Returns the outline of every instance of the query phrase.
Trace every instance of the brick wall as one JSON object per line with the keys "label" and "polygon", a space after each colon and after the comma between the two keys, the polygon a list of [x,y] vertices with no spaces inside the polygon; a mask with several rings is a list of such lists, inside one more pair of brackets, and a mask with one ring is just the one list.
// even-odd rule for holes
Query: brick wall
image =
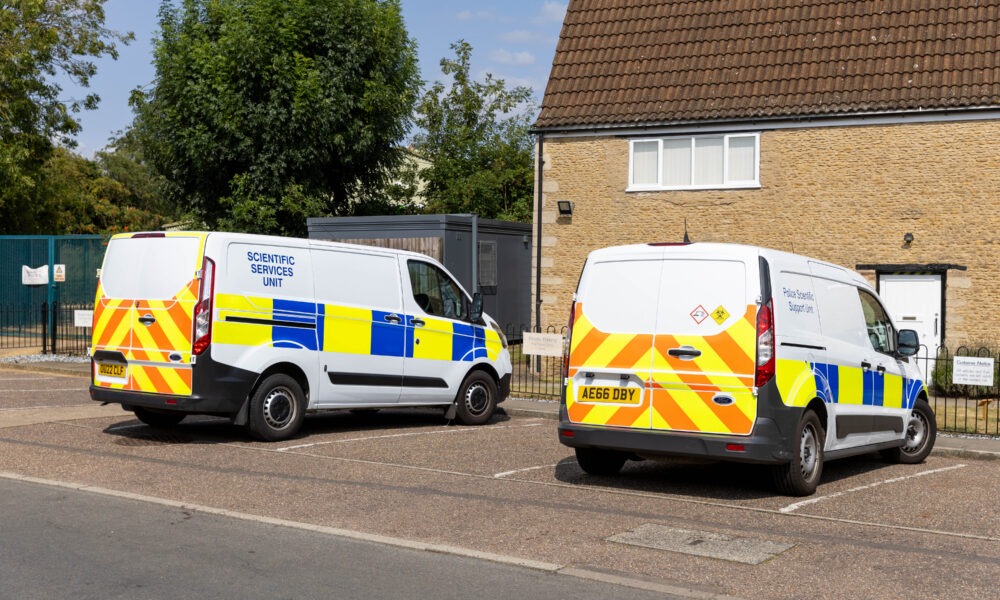
{"label": "brick wall", "polygon": [[[918,264],[949,263],[967,266],[968,270],[946,272],[947,347],[965,343],[1000,343],[1000,318],[993,317],[1000,302],[1000,142],[1000,121],[815,128],[761,132],[760,189],[703,191],[627,192],[628,139],[611,137],[544,138],[542,269],[542,327],[565,325],[572,294],[587,253],[594,248],[630,243],[683,240],[685,218],[691,240],[753,244],[811,256],[853,268],[859,264]],[[574,202],[572,218],[558,217],[556,199]],[[914,242],[905,247],[902,236],[912,232]],[[874,283],[874,272],[864,273]]]}

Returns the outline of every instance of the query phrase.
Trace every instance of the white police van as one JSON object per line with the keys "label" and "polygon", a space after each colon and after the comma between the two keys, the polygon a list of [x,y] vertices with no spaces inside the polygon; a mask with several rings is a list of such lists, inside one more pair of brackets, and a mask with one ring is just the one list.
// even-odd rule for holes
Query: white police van
{"label": "white police van", "polygon": [[574,447],[579,465],[590,474],[616,474],[627,460],[661,456],[704,457],[774,465],[774,481],[782,492],[797,495],[812,494],[821,478],[823,460],[876,451],[895,462],[921,463],[934,446],[936,427],[919,370],[911,360],[919,345],[913,330],[897,330],[874,290],[859,274],[834,264],[764,248],[731,244],[689,243],[632,245],[592,251],[583,267],[571,315],[565,387],[558,436],[563,444]]}
{"label": "white police van", "polygon": [[186,232],[148,232],[116,235],[110,240],[100,274],[93,321],[91,398],[98,401],[118,403],[151,426],[174,426],[190,413],[227,416],[263,440],[282,440],[297,433],[307,412],[342,408],[369,409],[402,406],[440,406],[464,424],[485,424],[509,393],[511,365],[505,337],[494,320],[481,312],[481,297],[471,298],[441,264],[424,255],[403,251],[312,240],[228,233]]}

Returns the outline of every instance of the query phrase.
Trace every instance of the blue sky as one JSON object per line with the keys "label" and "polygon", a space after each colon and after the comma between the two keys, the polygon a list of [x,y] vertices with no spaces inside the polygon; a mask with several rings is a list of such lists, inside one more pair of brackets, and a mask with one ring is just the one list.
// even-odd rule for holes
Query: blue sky
{"label": "blue sky", "polygon": [[[439,65],[441,58],[454,56],[449,45],[463,38],[473,46],[473,73],[479,80],[488,72],[512,85],[524,85],[532,88],[539,103],[547,79],[566,6],[567,0],[401,0],[404,19],[411,38],[416,39],[422,76],[427,83],[441,78]],[[91,81],[90,90],[102,96],[97,111],[83,111],[77,115],[84,129],[77,137],[77,152],[88,157],[105,146],[112,135],[128,126],[133,118],[127,97],[134,87],[149,85],[155,74],[151,62],[151,41],[156,33],[159,0],[106,0],[106,26],[114,30],[135,32],[136,40],[126,47],[119,47],[120,55],[117,61],[106,59],[98,62],[98,73]],[[64,84],[64,98],[81,97],[86,93]]]}

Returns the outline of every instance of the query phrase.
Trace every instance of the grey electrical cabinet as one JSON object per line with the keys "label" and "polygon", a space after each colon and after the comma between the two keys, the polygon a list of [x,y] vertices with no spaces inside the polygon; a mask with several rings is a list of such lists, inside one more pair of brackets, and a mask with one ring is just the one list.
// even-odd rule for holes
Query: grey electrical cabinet
{"label": "grey electrical cabinet", "polygon": [[483,295],[485,311],[495,318],[510,339],[520,339],[522,331],[529,329],[531,321],[531,224],[483,219],[470,215],[406,215],[402,216],[339,217],[308,218],[307,223],[310,238],[410,250],[431,256],[445,265],[469,292],[478,291]]}

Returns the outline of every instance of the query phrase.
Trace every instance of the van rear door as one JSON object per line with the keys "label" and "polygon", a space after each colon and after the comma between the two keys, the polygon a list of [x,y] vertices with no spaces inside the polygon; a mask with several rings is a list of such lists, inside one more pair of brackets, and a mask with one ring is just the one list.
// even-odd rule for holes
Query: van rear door
{"label": "van rear door", "polygon": [[750,252],[700,252],[697,245],[667,248],[663,261],[657,299],[653,360],[648,386],[651,397],[651,429],[656,430],[745,435],[750,433],[756,420],[757,406],[753,391],[755,366],[758,275],[757,254]]}
{"label": "van rear door", "polygon": [[662,249],[645,248],[615,249],[613,253],[592,254],[585,267],[578,287],[574,309],[565,400],[569,420],[575,423],[643,429],[651,427],[649,382],[653,360],[653,333],[655,329],[660,276]]}
{"label": "van rear door", "polygon": [[191,395],[192,316],[198,297],[200,281],[197,271],[201,268],[205,234],[173,233],[117,235],[109,242],[102,268],[95,304],[92,349],[94,361],[93,381],[96,386],[135,391],[176,395]]}

